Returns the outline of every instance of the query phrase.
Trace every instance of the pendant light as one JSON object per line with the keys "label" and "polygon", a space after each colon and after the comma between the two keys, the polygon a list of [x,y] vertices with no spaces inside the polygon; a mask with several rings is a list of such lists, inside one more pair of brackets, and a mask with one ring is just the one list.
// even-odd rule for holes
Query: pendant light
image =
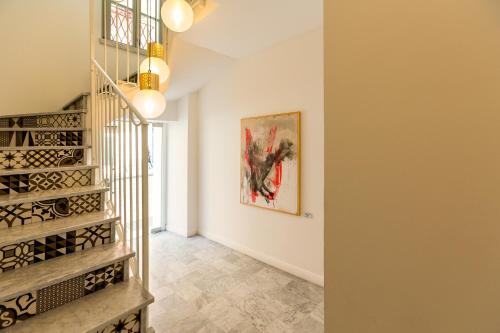
{"label": "pendant light", "polygon": [[[156,118],[164,112],[166,105],[165,97],[159,92],[160,76],[159,74],[153,72],[153,59],[158,59],[164,62],[164,61],[156,56],[163,56],[163,49],[159,43],[152,43],[149,40],[148,47],[148,57],[142,62],[146,64],[146,68],[143,68],[142,63],[139,69],[140,74],[139,76],[140,90],[134,97],[132,103],[146,119]],[[151,26],[151,21],[149,18],[148,26],[149,30]],[[148,31],[148,37],[150,40],[151,36],[150,31]],[[149,2],[148,4],[148,14],[149,12]]]}
{"label": "pendant light", "polygon": [[161,9],[161,16],[164,23],[169,29],[178,32],[183,32],[188,30],[192,26],[194,19],[194,15],[192,7],[184,0],[166,0]]}
{"label": "pendant light", "polygon": [[146,119],[156,118],[164,112],[166,106],[166,102],[164,96],[158,91],[159,87],[159,75],[152,72],[140,73],[140,90],[134,97],[132,103]]}
{"label": "pendant light", "polygon": [[162,44],[156,42],[148,43],[147,50],[148,58],[144,59],[140,65],[140,72],[147,72],[150,68],[152,73],[159,75],[159,80],[160,84],[166,82],[170,74],[170,70],[167,64],[163,59],[164,55],[164,49]]}

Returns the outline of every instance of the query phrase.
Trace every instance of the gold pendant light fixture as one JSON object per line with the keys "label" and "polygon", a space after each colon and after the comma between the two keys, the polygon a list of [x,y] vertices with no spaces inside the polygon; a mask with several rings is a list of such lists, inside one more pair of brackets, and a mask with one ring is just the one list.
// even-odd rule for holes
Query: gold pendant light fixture
{"label": "gold pendant light fixture", "polygon": [[133,101],[134,106],[139,110],[146,119],[155,118],[162,114],[164,111],[166,106],[166,102],[164,96],[159,91],[159,75],[149,71],[145,73],[141,73],[139,78],[140,82],[140,91],[134,96]]}
{"label": "gold pendant light fixture", "polygon": [[[134,105],[146,119],[156,118],[164,112],[166,105],[165,97],[159,92],[159,88],[161,79],[166,81],[169,75],[169,69],[163,58],[164,56],[162,44],[148,40],[148,56],[141,64],[139,70],[139,78],[140,90],[134,97],[132,102]],[[151,28],[151,20],[148,14],[148,28]],[[148,0],[148,8],[147,12],[149,13],[150,4]],[[149,40],[151,35],[148,30],[148,38]]]}
{"label": "gold pendant light fixture", "polygon": [[159,75],[159,80],[160,84],[166,82],[170,74],[170,70],[167,64],[164,60],[164,49],[163,45],[157,42],[150,42],[147,46],[147,50],[148,58],[144,59],[140,65],[140,72],[143,73],[147,72],[150,69],[152,73]]}

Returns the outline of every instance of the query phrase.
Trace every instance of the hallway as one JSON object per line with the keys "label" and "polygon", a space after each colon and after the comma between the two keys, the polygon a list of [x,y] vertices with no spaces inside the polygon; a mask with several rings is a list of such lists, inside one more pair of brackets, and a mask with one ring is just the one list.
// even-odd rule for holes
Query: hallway
{"label": "hallway", "polygon": [[155,297],[155,302],[150,309],[151,324],[158,333],[174,333],[237,332],[252,333],[323,332],[323,288],[317,286],[200,236],[187,239],[170,233],[166,232],[151,236],[151,290]]}

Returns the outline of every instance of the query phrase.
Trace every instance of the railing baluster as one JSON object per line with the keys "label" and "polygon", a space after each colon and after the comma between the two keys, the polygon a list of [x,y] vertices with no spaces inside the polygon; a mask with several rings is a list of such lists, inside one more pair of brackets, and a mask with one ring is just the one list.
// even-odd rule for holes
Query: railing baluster
{"label": "railing baluster", "polygon": [[142,244],[143,252],[142,269],[143,285],[148,291],[149,287],[149,272],[148,268],[149,262],[149,216],[148,214],[149,209],[148,181],[148,124],[141,124],[142,132],[142,191]]}
{"label": "railing baluster", "polygon": [[128,133],[129,137],[129,179],[129,207],[130,229],[130,248],[133,249],[133,215],[133,176],[132,149],[133,143],[132,136],[132,115],[129,111],[128,115],[129,119]]}
{"label": "railing baluster", "polygon": [[117,144],[118,128],[117,119],[118,115],[116,107],[116,98],[112,98],[112,103],[113,129],[112,142],[113,140],[113,181],[114,187],[113,185],[114,193],[113,192],[114,200],[114,208],[117,215],[120,215],[119,204],[117,200],[118,198],[117,174],[117,168],[116,168],[118,156],[117,155]]}
{"label": "railing baluster", "polygon": [[105,121],[104,135],[105,139],[105,151],[106,151],[104,164],[105,170],[105,179],[107,182],[108,186],[110,186],[110,154],[109,147],[110,149],[109,139],[110,135],[109,134],[109,109],[107,101],[107,99],[104,99],[104,111],[105,117],[104,115]]}
{"label": "railing baluster", "polygon": [[124,161],[123,159],[122,148],[123,139],[122,134],[122,125],[123,120],[122,117],[121,100],[120,96],[118,99],[118,157],[117,155],[118,162],[118,197],[120,217],[123,222],[123,231],[124,233],[123,238],[125,247],[126,243],[126,237],[127,239],[126,231],[126,217],[124,213],[123,191],[122,185],[123,181],[122,165]]}
{"label": "railing baluster", "polygon": [[139,160],[139,145],[138,126],[135,126],[135,137],[136,145],[135,149],[136,159],[136,195],[135,193],[136,199],[136,248],[137,258],[136,271],[136,275],[139,275],[140,255],[140,241],[139,243],[140,235],[140,188],[139,167],[140,169]]}
{"label": "railing baluster", "polygon": [[[100,182],[102,183],[104,179],[104,152],[105,154],[104,147],[104,139],[103,135],[104,131],[103,130],[104,122],[103,117],[104,113],[102,109],[102,103],[100,103],[99,112],[99,129],[98,127],[100,142],[99,141],[100,148],[99,152],[100,162],[99,160]],[[102,77],[100,74],[100,80],[98,81],[102,82]]]}
{"label": "railing baluster", "polygon": [[[122,170],[123,174],[122,178],[123,186],[122,184],[123,190],[122,196],[123,202],[124,226],[125,224],[124,233],[128,232],[129,226],[128,212],[126,208],[127,200],[127,187],[126,166],[127,156],[126,147],[127,143],[126,128],[126,116],[125,111],[126,110],[122,109],[123,114],[122,121],[122,130],[123,140],[122,138],[123,143],[122,147],[123,151],[123,161]],[[125,235],[124,239],[126,240],[128,239],[128,235]],[[125,241],[125,245],[127,245],[126,243]]]}

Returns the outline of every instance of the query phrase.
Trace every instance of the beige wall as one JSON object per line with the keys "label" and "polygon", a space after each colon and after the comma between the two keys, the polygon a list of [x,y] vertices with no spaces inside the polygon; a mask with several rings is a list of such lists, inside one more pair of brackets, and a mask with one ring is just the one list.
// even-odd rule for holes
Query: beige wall
{"label": "beige wall", "polygon": [[[81,93],[90,91],[89,11],[89,1],[45,0],[41,1],[29,0],[0,0],[0,102],[0,115],[33,113],[57,111]],[[104,44],[99,41],[102,33],[102,0],[94,0],[95,57],[104,69]],[[107,50],[107,72],[113,80],[116,76],[115,65],[116,54],[115,47],[111,46]],[[127,75],[126,52],[119,49],[119,78],[124,79]],[[130,55],[129,73],[136,73],[136,52]]]}
{"label": "beige wall", "polygon": [[439,0],[427,1],[377,0],[329,0],[325,2],[326,78],[326,249],[327,333],[391,333],[494,333],[500,330],[500,4],[495,0]]}
{"label": "beige wall", "polygon": [[[200,90],[198,100],[199,122],[199,229],[201,234],[285,270],[317,283],[323,284],[323,210],[323,142],[323,56],[322,29],[317,29],[240,60]],[[240,164],[240,119],[244,117],[298,110],[302,111],[302,195],[303,211],[313,213],[314,219],[308,219],[248,206],[241,205],[239,201]]]}
{"label": "beige wall", "polygon": [[28,0],[0,0],[0,115],[45,112],[60,110],[65,104],[81,93],[89,91],[90,72],[89,67],[88,1],[46,0],[42,1]]}

